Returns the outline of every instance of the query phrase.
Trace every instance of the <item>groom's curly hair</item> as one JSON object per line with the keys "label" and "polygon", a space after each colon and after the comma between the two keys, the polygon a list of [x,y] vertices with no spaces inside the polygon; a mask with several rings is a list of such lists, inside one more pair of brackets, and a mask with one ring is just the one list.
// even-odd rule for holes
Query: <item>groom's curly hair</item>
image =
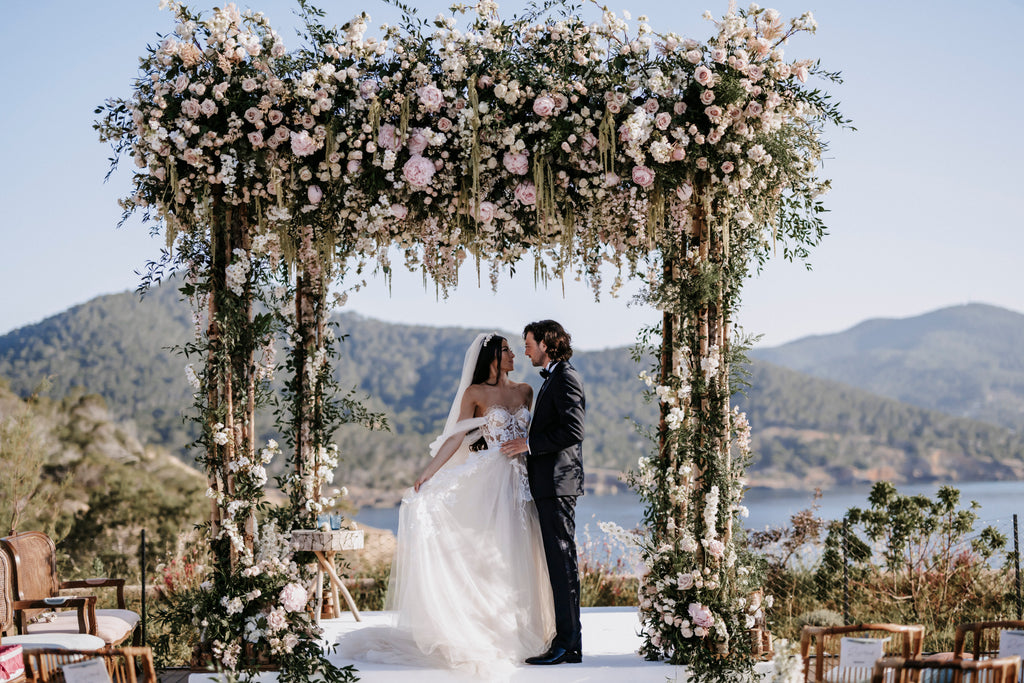
{"label": "groom's curly hair", "polygon": [[527,324],[523,331],[524,340],[528,333],[531,333],[536,341],[545,345],[548,357],[553,361],[564,361],[570,359],[573,354],[571,346],[571,337],[559,323],[553,320],[543,320]]}

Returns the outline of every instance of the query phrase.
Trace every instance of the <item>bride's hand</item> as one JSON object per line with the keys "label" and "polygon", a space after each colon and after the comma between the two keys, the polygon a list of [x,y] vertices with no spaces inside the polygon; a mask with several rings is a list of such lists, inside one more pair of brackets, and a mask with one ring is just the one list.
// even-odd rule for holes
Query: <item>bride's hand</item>
{"label": "bride's hand", "polygon": [[413,487],[414,491],[418,493],[421,487],[429,478],[428,476],[421,475],[415,482]]}

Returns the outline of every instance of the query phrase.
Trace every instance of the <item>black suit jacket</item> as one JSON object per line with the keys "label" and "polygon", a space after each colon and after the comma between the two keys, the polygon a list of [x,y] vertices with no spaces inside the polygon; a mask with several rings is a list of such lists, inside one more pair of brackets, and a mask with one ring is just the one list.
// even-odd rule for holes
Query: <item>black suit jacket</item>
{"label": "black suit jacket", "polygon": [[560,361],[554,368],[546,386],[538,393],[528,439],[530,452],[527,457],[527,469],[532,495],[536,498],[583,495],[582,442],[584,438],[585,397],[582,380],[576,369],[567,361]]}

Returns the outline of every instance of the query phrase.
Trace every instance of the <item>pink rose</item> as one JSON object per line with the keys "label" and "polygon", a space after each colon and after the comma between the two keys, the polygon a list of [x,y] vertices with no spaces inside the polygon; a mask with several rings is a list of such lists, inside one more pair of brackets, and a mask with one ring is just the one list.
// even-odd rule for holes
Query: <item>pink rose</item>
{"label": "pink rose", "polygon": [[282,126],[275,130],[273,137],[273,140],[276,144],[280,144],[288,141],[291,133],[286,127]]}
{"label": "pink rose", "polygon": [[396,151],[400,148],[400,144],[395,126],[391,124],[385,124],[380,126],[378,133],[378,139],[379,145],[385,149]]}
{"label": "pink rose", "polygon": [[725,63],[727,55],[726,50],[719,48],[713,48],[711,52],[711,59],[718,63]]}
{"label": "pink rose", "polygon": [[747,105],[746,112],[748,117],[757,117],[763,112],[764,108],[760,103],[756,102],[751,102]]}
{"label": "pink rose", "polygon": [[613,172],[608,172],[604,174],[604,187],[609,188],[616,186],[621,182],[621,178]]}
{"label": "pink rose", "polygon": [[620,112],[621,108],[619,104],[613,101],[612,101],[607,104],[607,108],[610,113],[616,114]]}
{"label": "pink rose", "polygon": [[673,110],[676,115],[681,115],[686,112],[687,107],[686,103],[681,101],[674,104]]}
{"label": "pink rose", "polygon": [[795,70],[795,74],[797,78],[801,83],[805,83],[808,79],[809,75],[809,68],[805,65],[799,65]]}
{"label": "pink rose", "polygon": [[417,128],[412,131],[409,137],[407,144],[409,150],[412,155],[420,155],[429,146],[429,141],[427,137],[424,133],[423,129]]}
{"label": "pink rose", "polygon": [[533,206],[536,202],[536,189],[533,182],[526,181],[518,184],[517,185],[514,190],[514,196],[523,206]]}
{"label": "pink rose", "polygon": [[711,70],[707,66],[701,65],[694,70],[694,79],[700,84],[706,87],[710,87],[713,77]]}
{"label": "pink rose", "polygon": [[377,91],[377,84],[370,80],[363,80],[359,86],[359,92],[361,97],[365,99],[371,98]]}
{"label": "pink rose", "polygon": [[278,110],[272,110],[268,112],[267,118],[271,125],[278,125],[282,121],[284,116],[282,112]]}
{"label": "pink rose", "polygon": [[444,103],[444,97],[442,91],[432,84],[428,84],[418,89],[417,93],[423,108],[429,112],[435,112],[439,110]]}
{"label": "pink rose", "polygon": [[311,137],[307,131],[304,130],[298,133],[291,132],[291,148],[293,153],[297,156],[303,157],[311,154],[316,151],[317,147],[315,140]]}
{"label": "pink rose", "polygon": [[705,541],[705,545],[709,554],[718,559],[723,559],[725,552],[725,547],[723,541],[716,539]]}
{"label": "pink rose", "polygon": [[714,624],[714,618],[709,608],[698,603],[690,603],[688,607],[688,611],[692,621],[697,626],[704,628],[711,628]]}
{"label": "pink rose", "polygon": [[560,93],[555,93],[552,97],[556,111],[560,111],[566,109],[568,105],[568,98],[564,94]]}
{"label": "pink rose", "polygon": [[584,153],[588,153],[597,146],[598,140],[592,133],[588,131],[584,136],[581,145],[582,150]]}
{"label": "pink rose", "polygon": [[671,154],[671,159],[674,161],[680,161],[684,160],[686,156],[686,152],[684,147],[678,145],[673,147]]}
{"label": "pink rose", "polygon": [[262,112],[258,108],[254,107],[250,107],[244,112],[243,117],[250,123],[254,123],[262,119]]}
{"label": "pink rose", "polygon": [[735,166],[733,162],[729,161],[724,161],[720,167],[723,173],[727,174],[731,173],[735,170]]}
{"label": "pink rose", "polygon": [[694,49],[687,50],[686,57],[687,61],[691,63],[696,65],[701,61],[702,57],[702,51]]}
{"label": "pink rose", "polygon": [[718,105],[712,105],[705,108],[705,113],[710,120],[717,123],[721,118],[724,112],[722,108]]}
{"label": "pink rose", "polygon": [[655,118],[655,126],[660,130],[666,130],[671,122],[671,115],[667,112],[659,112]]}
{"label": "pink rose", "polygon": [[659,104],[657,100],[653,98],[649,98],[644,104],[643,107],[646,112],[650,114],[653,114],[659,110]]}
{"label": "pink rose", "polygon": [[262,133],[258,131],[248,133],[248,139],[253,148],[260,148],[264,145],[264,141]]}
{"label": "pink rose", "polygon": [[451,120],[446,117],[441,117],[437,122],[437,128],[442,132],[447,132],[451,129],[453,125]]}
{"label": "pink rose", "polygon": [[550,97],[545,95],[535,99],[533,106],[534,113],[542,117],[548,117],[555,111],[555,101]]}
{"label": "pink rose", "polygon": [[267,617],[267,625],[269,631],[274,632],[284,630],[288,625],[285,611],[282,609],[275,609],[270,612]]}
{"label": "pink rose", "polygon": [[433,162],[418,154],[415,154],[406,162],[403,168],[403,175],[407,182],[413,187],[417,189],[426,188],[430,183],[432,178],[435,173],[435,166]]}
{"label": "pink rose", "polygon": [[517,175],[524,175],[528,172],[529,166],[528,156],[524,153],[519,153],[505,152],[503,159],[503,166],[511,173]]}
{"label": "pink rose", "polygon": [[289,612],[296,612],[304,609],[308,600],[308,593],[302,585],[295,583],[290,583],[283,588],[280,595],[282,607]]}
{"label": "pink rose", "polygon": [[694,584],[693,577],[691,573],[682,574],[678,577],[677,584],[681,590],[688,590],[692,588]]}
{"label": "pink rose", "polygon": [[312,185],[308,187],[307,194],[308,199],[310,204],[316,205],[320,202],[323,196],[323,193],[321,189],[318,185]]}
{"label": "pink rose", "polygon": [[301,118],[301,124],[304,128],[311,129],[315,124],[315,119],[313,115],[309,113],[304,113]]}
{"label": "pink rose", "polygon": [[200,104],[195,100],[191,98],[182,102],[182,111],[188,118],[196,118],[200,113]]}
{"label": "pink rose", "polygon": [[492,202],[484,201],[479,204],[476,217],[479,223],[490,224],[495,216],[496,207]]}
{"label": "pink rose", "polygon": [[252,92],[256,89],[257,85],[257,81],[253,78],[244,78],[241,84],[243,91],[248,92]]}
{"label": "pink rose", "polygon": [[347,162],[346,168],[348,173],[357,173],[360,169],[360,164],[358,160],[352,159]]}
{"label": "pink rose", "polygon": [[709,166],[708,161],[706,157],[702,157],[697,160],[696,165],[699,170],[707,170]]}
{"label": "pink rose", "polygon": [[393,216],[399,220],[403,220],[408,214],[408,209],[405,205],[397,204],[397,203],[391,205],[390,209]]}
{"label": "pink rose", "polygon": [[653,183],[655,175],[651,169],[645,166],[634,166],[632,172],[632,181],[641,187],[647,188]]}
{"label": "pink rose", "polygon": [[218,108],[213,100],[207,98],[201,103],[200,108],[201,112],[206,116],[211,116],[216,113]]}
{"label": "pink rose", "polygon": [[493,78],[489,75],[485,75],[478,78],[477,87],[481,89],[489,87],[493,84]]}
{"label": "pink rose", "polygon": [[700,101],[705,105],[710,105],[715,100],[715,96],[714,91],[709,89],[705,89],[700,96]]}

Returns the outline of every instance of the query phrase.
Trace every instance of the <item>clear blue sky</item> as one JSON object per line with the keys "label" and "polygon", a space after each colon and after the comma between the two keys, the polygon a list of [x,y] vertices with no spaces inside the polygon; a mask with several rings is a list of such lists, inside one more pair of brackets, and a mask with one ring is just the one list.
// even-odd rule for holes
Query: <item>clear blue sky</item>
{"label": "clear blue sky", "polygon": [[[827,202],[832,233],[812,255],[813,271],[777,260],[748,283],[738,321],[747,332],[764,334],[764,345],[843,329],[869,317],[901,317],[976,300],[1024,312],[1024,212],[1022,208],[1024,143],[1024,84],[1019,65],[1019,27],[1024,24],[1023,0],[900,2],[832,0],[787,0],[772,5],[788,17],[811,9],[820,25],[817,35],[797,40],[786,49],[788,58],[820,57],[827,68],[843,71],[846,83],[833,89],[859,132],[834,132],[824,173],[835,182]],[[134,223],[115,231],[131,164],[105,185],[108,150],[92,132],[93,109],[109,96],[127,96],[143,47],[174,27],[170,13],[158,10],[158,0],[108,0],[100,4],[55,0],[7,4],[0,32],[0,80],[5,94],[0,116],[5,151],[0,169],[0,334],[40,320],[98,295],[134,288],[145,261],[158,255],[162,242]],[[476,287],[475,274],[467,268],[460,291],[439,303],[417,275],[396,275],[390,297],[381,280],[351,297],[348,309],[382,319],[420,324],[490,326],[514,330],[533,318],[560,318],[583,349],[629,344],[639,326],[658,320],[654,311],[627,305],[628,297],[593,302],[592,294],[575,283],[534,290],[531,268],[525,263],[516,280],[503,279],[497,295]],[[704,39],[711,29],[700,17],[705,8],[720,16],[728,2],[639,0],[615,5],[647,16],[655,29]],[[376,24],[396,18],[384,3],[353,4],[321,0],[331,23],[340,24],[364,8]],[[295,45],[291,3],[281,0],[246,5],[265,11],[290,47]],[[449,3],[413,1],[430,18]],[[526,3],[520,0],[501,5],[508,16]]]}

